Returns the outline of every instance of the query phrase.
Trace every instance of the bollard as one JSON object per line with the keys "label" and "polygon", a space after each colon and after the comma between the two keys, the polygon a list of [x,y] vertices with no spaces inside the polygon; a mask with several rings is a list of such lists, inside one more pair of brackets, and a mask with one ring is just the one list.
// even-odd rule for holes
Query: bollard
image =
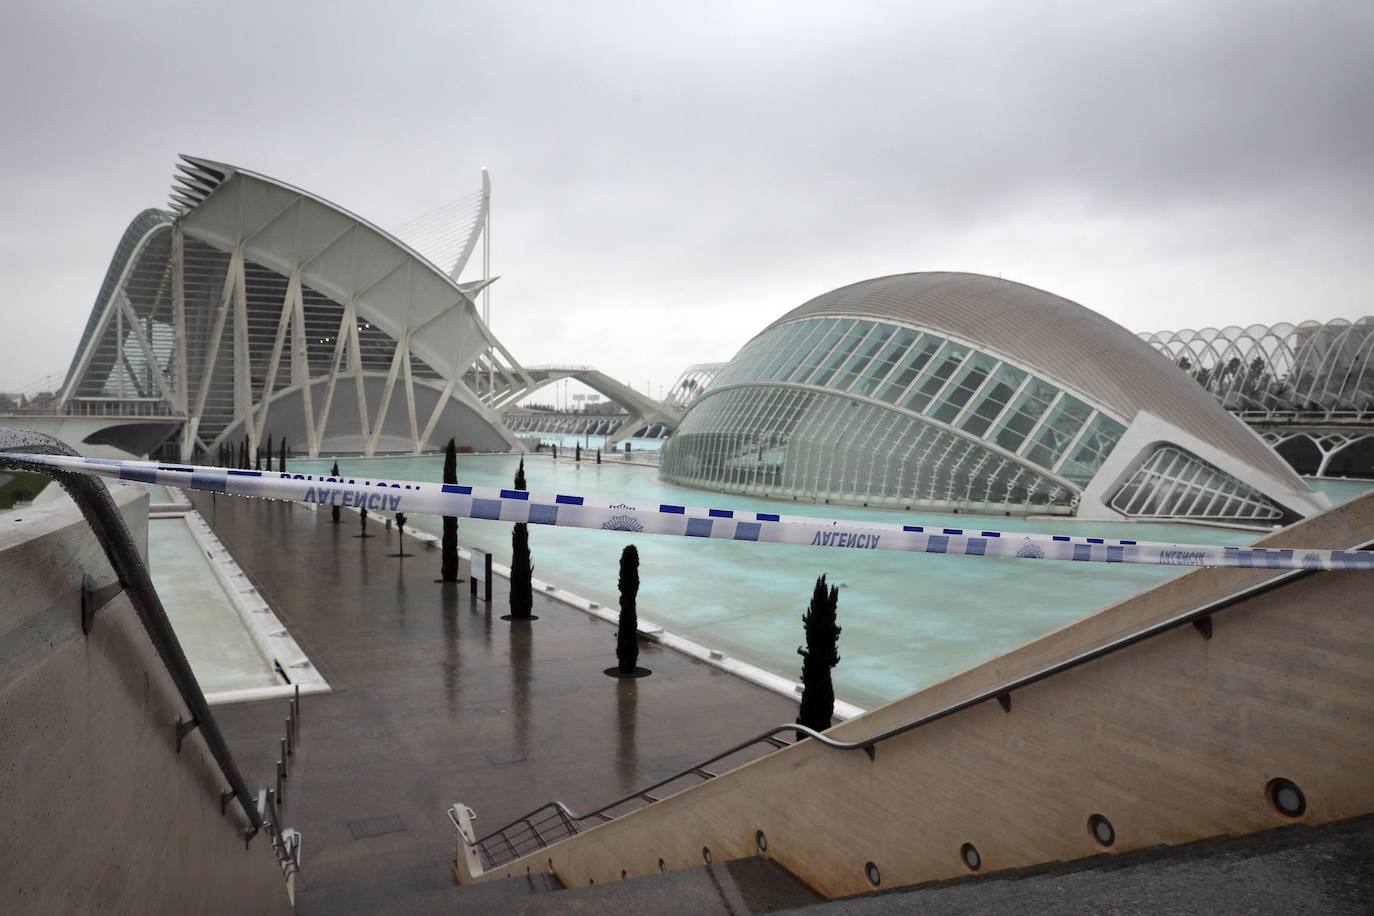
{"label": "bollard", "polygon": [[292,721],[290,716],[288,716],[285,721],[286,725],[286,751],[288,757],[293,755],[292,730]]}
{"label": "bollard", "polygon": [[[287,760],[286,738],[279,739],[280,743],[279,751],[281,760],[283,761]],[[283,773],[281,779],[289,779],[289,773]]]}
{"label": "bollard", "polygon": [[282,760],[277,760],[276,794],[279,801],[284,805],[285,799],[283,792],[283,781],[285,777],[285,767]]}
{"label": "bollard", "polygon": [[293,714],[297,722],[297,727],[299,727],[300,713],[300,687],[297,683],[294,688],[294,692],[295,708]]}

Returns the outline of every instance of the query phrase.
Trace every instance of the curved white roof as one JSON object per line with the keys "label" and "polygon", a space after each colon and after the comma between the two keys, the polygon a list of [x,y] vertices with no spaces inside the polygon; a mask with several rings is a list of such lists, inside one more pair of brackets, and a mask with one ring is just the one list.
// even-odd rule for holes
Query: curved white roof
{"label": "curved white roof", "polygon": [[245,258],[288,277],[297,269],[302,283],[340,303],[355,303],[358,313],[396,340],[409,334],[411,351],[446,378],[459,377],[494,340],[479,318],[469,295],[447,273],[391,234],[343,208],[283,182],[233,165],[182,155],[171,199],[184,233],[227,251],[241,245]]}
{"label": "curved white roof", "polygon": [[1144,410],[1302,491],[1307,487],[1288,464],[1176,365],[1126,328],[1075,302],[1034,287],[984,275],[953,272],[924,272],[894,275],[862,281],[819,295],[774,321],[769,328],[799,319],[824,315],[845,315],[906,324],[953,336],[1021,364],[1116,411],[1129,420]]}

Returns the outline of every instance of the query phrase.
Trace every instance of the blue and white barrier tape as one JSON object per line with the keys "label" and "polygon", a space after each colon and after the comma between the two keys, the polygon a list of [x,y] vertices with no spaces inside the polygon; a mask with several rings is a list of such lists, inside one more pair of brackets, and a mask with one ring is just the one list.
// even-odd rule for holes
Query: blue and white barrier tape
{"label": "blue and white barrier tape", "polygon": [[626,503],[602,503],[579,496],[436,483],[274,472],[7,452],[9,457],[39,465],[123,480],[187,488],[228,495],[261,497],[322,505],[364,507],[375,512],[407,512],[536,524],[845,549],[889,550],[954,555],[1158,565],[1374,571],[1374,551],[1291,548],[1255,548],[1186,544],[850,521],[668,504],[637,506]]}

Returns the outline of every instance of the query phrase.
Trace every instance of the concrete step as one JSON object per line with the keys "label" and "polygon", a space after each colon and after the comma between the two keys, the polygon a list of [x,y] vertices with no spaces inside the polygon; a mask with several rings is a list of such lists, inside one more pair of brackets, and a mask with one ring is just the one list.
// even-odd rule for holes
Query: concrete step
{"label": "concrete step", "polygon": [[791,911],[804,916],[885,916],[914,913],[930,916],[977,913],[989,916],[1016,916],[1039,913],[1133,916],[1206,913],[1222,916],[1261,913],[1368,916],[1374,896],[1374,816],[1313,827],[1299,825],[1242,836],[1218,838],[1174,847],[1161,847],[904,888],[832,901]]}
{"label": "concrete step", "polygon": [[549,877],[507,879],[460,888],[452,898],[456,912],[499,912],[513,916],[535,916],[539,914],[594,914],[683,913],[730,916],[767,913],[818,903],[821,898],[783,869],[762,858],[750,858],[671,872],[551,892]]}

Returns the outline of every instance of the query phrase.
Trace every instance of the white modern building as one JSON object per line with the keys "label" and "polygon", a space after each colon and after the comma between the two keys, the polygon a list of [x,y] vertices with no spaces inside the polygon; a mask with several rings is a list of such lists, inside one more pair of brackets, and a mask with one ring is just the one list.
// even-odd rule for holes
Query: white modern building
{"label": "white modern building", "polygon": [[441,446],[450,438],[477,451],[519,450],[524,446],[502,420],[503,411],[551,382],[574,377],[626,408],[625,436],[649,422],[674,425],[680,414],[587,366],[523,367],[495,336],[475,301],[493,279],[486,268],[475,281],[459,280],[489,225],[490,185],[484,171],[482,191],[461,214],[447,214],[437,234],[450,242],[441,262],[339,206],[292,185],[233,165],[183,155],[178,163],[169,211],[150,209],[138,215],[122,237],[75,354],[54,415],[25,423],[55,433],[88,453],[101,446],[123,453],[145,454],[173,435],[181,461],[247,443],[250,454],[270,436],[296,453],[416,453]]}
{"label": "white modern building", "polygon": [[1019,283],[965,273],[913,273],[863,281],[820,295],[783,316],[750,340],[691,403],[664,452],[661,474],[672,482],[738,493],[860,505],[990,513],[1032,513],[1275,523],[1300,517],[1329,506],[1326,496],[1312,491],[1278,454],[1173,363],[1126,329],[1075,302]]}

